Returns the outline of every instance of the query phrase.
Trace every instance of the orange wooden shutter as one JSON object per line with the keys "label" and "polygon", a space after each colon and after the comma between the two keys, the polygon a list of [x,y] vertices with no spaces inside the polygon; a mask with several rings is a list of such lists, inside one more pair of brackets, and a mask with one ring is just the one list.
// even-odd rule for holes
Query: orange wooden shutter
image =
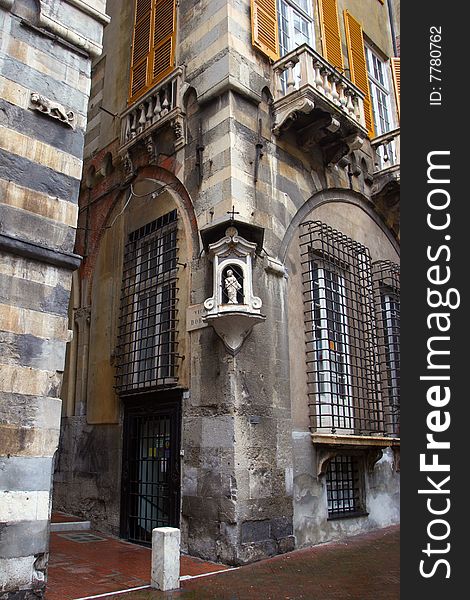
{"label": "orange wooden shutter", "polygon": [[135,17],[133,39],[131,61],[131,70],[129,100],[130,102],[143,93],[148,85],[148,77],[150,44],[152,0],[136,0],[135,9]]}
{"label": "orange wooden shutter", "polygon": [[344,64],[342,50],[339,24],[337,6],[337,0],[319,0],[320,26],[321,30],[323,53],[324,57],[334,66],[340,69],[344,69]]}
{"label": "orange wooden shutter", "polygon": [[277,5],[276,0],[251,0],[252,45],[273,60],[277,60],[279,56],[278,27],[277,20]]}
{"label": "orange wooden shutter", "polygon": [[391,60],[391,64],[393,79],[395,93],[396,101],[397,105],[398,117],[400,117],[400,57],[392,57]]}
{"label": "orange wooden shutter", "polygon": [[176,18],[176,0],[156,0],[155,4],[152,52],[153,56],[151,78],[153,83],[156,83],[170,73],[174,66],[175,48]]}
{"label": "orange wooden shutter", "polygon": [[348,52],[351,81],[365,94],[364,102],[365,122],[370,138],[374,136],[374,129],[367,68],[366,63],[365,51],[362,28],[361,24],[345,9],[344,15]]}

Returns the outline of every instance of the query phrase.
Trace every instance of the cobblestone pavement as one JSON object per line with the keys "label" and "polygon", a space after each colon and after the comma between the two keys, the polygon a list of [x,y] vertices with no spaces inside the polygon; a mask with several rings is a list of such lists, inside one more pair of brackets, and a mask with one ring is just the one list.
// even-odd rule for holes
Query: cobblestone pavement
{"label": "cobblestone pavement", "polygon": [[[346,541],[326,544],[293,552],[229,571],[182,580],[180,590],[163,593],[149,588],[126,593],[105,595],[104,600],[252,600],[399,600],[399,526],[384,529],[353,537]],[[135,587],[148,584],[143,571],[136,572]],[[201,573],[225,567],[200,561],[203,566]],[[59,600],[60,596],[54,595],[54,584],[51,578],[47,600]],[[87,594],[62,596],[61,600],[68,598],[83,598]],[[120,589],[131,586],[132,581],[128,580]],[[96,587],[94,594],[103,593]],[[54,551],[52,547],[52,565],[54,561]]]}

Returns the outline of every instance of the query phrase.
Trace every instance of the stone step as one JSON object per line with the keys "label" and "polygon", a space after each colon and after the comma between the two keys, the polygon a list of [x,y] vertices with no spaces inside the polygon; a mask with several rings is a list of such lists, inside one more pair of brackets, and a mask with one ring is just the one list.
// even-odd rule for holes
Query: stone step
{"label": "stone step", "polygon": [[91,529],[91,521],[70,521],[68,522],[51,522],[51,532],[76,531],[87,530]]}

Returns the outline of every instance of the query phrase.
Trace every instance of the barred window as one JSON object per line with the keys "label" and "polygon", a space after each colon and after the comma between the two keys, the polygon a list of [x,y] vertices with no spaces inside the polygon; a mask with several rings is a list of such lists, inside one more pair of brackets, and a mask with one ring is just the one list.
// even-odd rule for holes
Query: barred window
{"label": "barred window", "polygon": [[131,233],[125,248],[117,354],[117,389],[121,392],[136,392],[175,384],[177,376],[177,271],[177,212],[174,210]]}
{"label": "barred window", "polygon": [[369,249],[323,223],[317,221],[301,224],[301,246],[306,332],[308,389],[311,423],[313,430],[335,433],[399,435],[400,391],[400,331],[399,266],[389,261],[371,262]]}
{"label": "barred window", "polygon": [[358,456],[338,455],[330,460],[326,474],[327,505],[328,507],[328,518],[334,518],[365,514],[362,499],[362,488],[361,473]]}
{"label": "barred window", "polygon": [[300,238],[301,248],[306,332],[307,378],[311,425],[314,430],[332,433],[363,434],[384,433],[383,414],[378,386],[376,355],[376,336],[371,261],[369,249],[320,221],[302,223]]}
{"label": "barred window", "polygon": [[399,435],[400,429],[400,278],[399,266],[389,261],[378,261],[373,264],[374,297],[377,320],[380,381],[384,407],[385,424],[387,433],[394,435]]}

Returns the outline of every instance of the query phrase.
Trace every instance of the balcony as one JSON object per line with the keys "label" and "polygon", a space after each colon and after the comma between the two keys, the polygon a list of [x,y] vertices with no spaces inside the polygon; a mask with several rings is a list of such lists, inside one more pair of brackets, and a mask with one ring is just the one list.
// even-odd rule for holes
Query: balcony
{"label": "balcony", "polygon": [[275,94],[273,103],[274,121],[273,133],[281,137],[289,128],[294,128],[302,146],[307,149],[314,144],[319,144],[323,151],[325,164],[336,163],[348,153],[361,147],[367,135],[364,108],[364,94],[350,81],[305,43],[273,64]]}
{"label": "balcony", "polygon": [[373,175],[371,195],[377,211],[383,218],[392,231],[399,237],[399,206],[400,184],[400,130],[399,128],[377,137],[371,141],[371,145],[375,152],[375,169]]}
{"label": "balcony", "polygon": [[184,112],[182,106],[183,71],[181,67],[176,69],[168,76],[160,82],[135,103],[124,111],[121,115],[121,134],[119,154],[130,161],[130,150],[140,142],[145,145],[149,154],[149,159],[153,159],[156,153],[155,138],[155,132],[169,128],[172,132],[172,150],[176,151],[185,145],[185,131]]}
{"label": "balcony", "polygon": [[400,160],[400,129],[399,128],[377,137],[371,141],[371,145],[375,151],[375,167],[374,176],[379,174],[382,176],[387,174],[396,173],[399,178]]}

